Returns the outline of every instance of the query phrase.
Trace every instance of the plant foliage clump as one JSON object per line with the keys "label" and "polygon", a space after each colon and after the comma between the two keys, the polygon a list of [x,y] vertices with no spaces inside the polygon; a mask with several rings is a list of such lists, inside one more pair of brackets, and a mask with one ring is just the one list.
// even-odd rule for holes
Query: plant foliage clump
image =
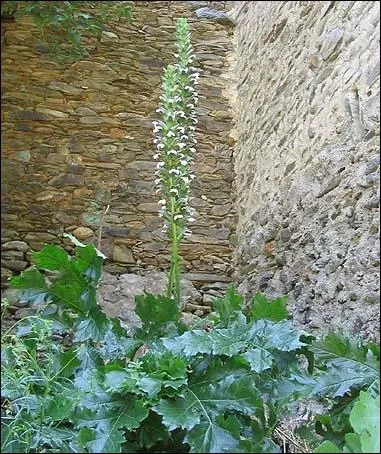
{"label": "plant foliage clump", "polygon": [[85,1],[3,1],[1,5],[1,18],[13,17],[17,20],[27,15],[32,17],[35,23],[39,28],[42,40],[48,51],[59,61],[71,61],[88,56],[85,38],[93,36],[99,40],[105,28],[105,24],[110,21],[120,20],[131,21],[131,2],[119,1],[112,1],[108,2],[102,1],[93,2]]}
{"label": "plant foliage clump", "polygon": [[[376,449],[379,424],[376,415],[379,404],[379,350],[374,344],[364,345],[349,337],[333,333],[318,339],[294,328],[287,318],[284,297],[269,302],[263,295],[257,295],[250,310],[243,310],[243,299],[231,286],[223,298],[214,301],[214,311],[205,322],[204,328],[188,329],[178,322],[178,305],[166,296],[142,295],[136,298],[136,311],[142,323],[131,337],[121,326],[118,320],[108,318],[97,303],[96,292],[102,273],[102,256],[92,245],[84,246],[77,242],[75,253],[70,257],[60,246],[48,245],[34,255],[36,267],[12,278],[12,285],[19,290],[20,299],[38,308],[40,314],[17,322],[17,332],[7,332],[2,338],[2,452],[192,452],[205,453],[228,452],[282,452],[274,440],[273,433],[280,419],[298,398],[325,399],[333,409],[317,437],[316,448],[324,438],[331,443],[336,443],[329,438],[340,430],[353,433],[342,437],[346,444],[336,445],[347,451],[361,445],[362,449]],[[70,337],[69,345],[52,340],[58,335]],[[323,414],[314,421],[322,428]],[[344,424],[348,415],[350,426]]]}

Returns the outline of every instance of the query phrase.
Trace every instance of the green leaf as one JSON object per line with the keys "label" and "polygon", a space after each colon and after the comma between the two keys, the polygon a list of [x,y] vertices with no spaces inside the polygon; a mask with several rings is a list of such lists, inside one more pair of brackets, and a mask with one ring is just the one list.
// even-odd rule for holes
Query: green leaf
{"label": "green leaf", "polygon": [[249,320],[254,320],[265,319],[277,322],[283,320],[287,319],[287,314],[288,316],[286,305],[287,297],[280,297],[273,300],[269,301],[264,294],[258,293],[253,299],[251,309],[249,313]]}
{"label": "green leaf", "polygon": [[109,328],[109,321],[105,314],[101,313],[98,313],[98,311],[91,311],[87,316],[87,318],[80,321],[75,327],[74,342],[83,342],[88,340],[92,340],[94,342],[98,342],[102,340],[106,334]]}
{"label": "green leaf", "polygon": [[[361,441],[360,436],[356,433],[349,433],[345,434],[345,441],[344,452],[358,453],[365,452],[373,452],[371,451],[366,450],[366,451],[362,450]],[[376,451],[372,451],[378,453],[379,451],[380,450]]]}
{"label": "green leaf", "polygon": [[162,419],[159,415],[151,411],[149,415],[141,424],[138,433],[138,440],[140,447],[149,449],[160,441],[165,441],[169,439],[170,435],[168,431],[161,421]]}
{"label": "green leaf", "polygon": [[177,320],[178,312],[178,307],[175,300],[162,296],[158,296],[156,297],[146,292],[144,295],[139,295],[135,297],[136,305],[135,311],[141,320],[143,325],[142,330],[146,337],[151,337],[157,335],[162,332],[162,328],[166,323]]}
{"label": "green leaf", "polygon": [[360,368],[367,371],[370,376],[370,380],[378,379],[380,366],[379,361],[373,352],[371,346],[364,345],[360,339],[356,337],[330,331],[323,339],[312,342],[310,349],[315,354],[315,360],[317,367],[320,361],[324,366],[329,365],[334,365],[343,369],[352,368]]}
{"label": "green leaf", "polygon": [[[98,404],[96,411],[85,409],[77,412],[75,416],[78,427],[82,428],[85,427],[94,429],[93,438],[89,441],[84,441],[90,452],[101,453],[117,453],[121,452],[121,446],[125,439],[121,431],[123,429],[131,430],[137,428],[140,424],[147,416],[148,412],[141,400],[126,399],[120,400],[118,397],[110,398],[105,402]],[[88,430],[83,437],[87,439],[91,436]]]}
{"label": "green leaf", "polygon": [[229,286],[223,298],[219,298],[214,300],[212,304],[214,309],[217,313],[219,315],[220,319],[224,326],[228,325],[230,319],[233,318],[236,313],[241,310],[244,302],[244,298],[240,295],[236,293],[234,286]]}
{"label": "green leaf", "polygon": [[20,275],[12,277],[10,282],[12,287],[16,289],[20,290],[18,296],[21,302],[30,302],[35,304],[39,304],[43,302],[49,295],[49,289],[46,284],[45,277],[41,272],[36,269],[26,271],[22,271]]}
{"label": "green leaf", "polygon": [[[63,237],[66,237],[70,239],[73,243],[75,245],[79,247],[86,247],[86,245],[80,242],[77,238],[70,234],[65,232],[64,234],[63,232]],[[101,252],[96,248],[94,246],[94,249],[97,255],[103,259],[107,259],[107,257]]]}
{"label": "green leaf", "polygon": [[209,415],[217,416],[221,413],[230,410],[249,415],[253,413],[253,409],[260,404],[260,400],[258,392],[255,388],[253,378],[248,375],[236,379],[233,375],[229,375],[216,383],[211,384],[207,386],[202,384],[196,384],[189,390],[197,400],[197,405],[201,408],[209,408]]}
{"label": "green leaf", "polygon": [[80,362],[77,356],[76,348],[72,347],[65,350],[61,350],[59,353],[58,369],[56,372],[60,377],[64,377],[68,378],[72,376],[77,368],[80,364]]}
{"label": "green leaf", "polygon": [[349,418],[352,426],[357,433],[359,433],[365,430],[375,429],[380,427],[380,397],[374,398],[368,392],[360,391],[359,400],[355,403],[352,411]]}
{"label": "green leaf", "polygon": [[182,428],[190,431],[195,425],[199,423],[200,419],[196,412],[195,405],[196,401],[192,395],[187,394],[187,398],[178,398],[175,400],[160,400],[160,402],[152,408],[156,413],[162,416],[163,423],[169,431],[171,431],[177,428]]}
{"label": "green leaf", "polygon": [[250,338],[254,347],[260,346],[261,348],[277,350],[286,352],[296,350],[304,345],[300,338],[300,332],[293,328],[289,321],[283,321],[275,323],[267,320],[259,320],[251,324],[250,334]]}
{"label": "green leaf", "polygon": [[70,268],[70,258],[65,250],[60,246],[51,244],[47,244],[40,252],[34,252],[33,256],[36,266],[41,269],[52,271],[60,271],[64,269]]}
{"label": "green leaf", "polygon": [[213,342],[208,332],[201,330],[192,330],[194,331],[187,332],[175,339],[164,339],[163,342],[164,346],[173,353],[176,354],[184,353],[188,357],[196,355],[199,353],[206,353],[211,354],[213,347]]}
{"label": "green leaf", "polygon": [[104,360],[115,360],[121,358],[130,358],[139,346],[141,342],[131,338],[125,336],[119,335],[115,333],[115,329],[109,329],[102,340],[98,351],[101,355]]}
{"label": "green leaf", "polygon": [[162,382],[158,379],[150,377],[144,377],[139,380],[139,388],[147,394],[149,398],[155,397],[157,396],[161,389]]}
{"label": "green leaf", "polygon": [[129,375],[127,371],[120,366],[120,370],[112,370],[105,373],[105,379],[104,383],[107,389],[108,390],[115,391],[119,391],[119,393],[121,388],[122,388],[124,383],[129,379]]}
{"label": "green leaf", "polygon": [[265,350],[259,348],[250,349],[250,350],[240,355],[240,357],[244,358],[250,366],[251,370],[257,373],[261,372],[272,367],[272,357],[271,353]]}
{"label": "green leaf", "polygon": [[332,364],[325,373],[318,375],[316,379],[316,383],[313,389],[313,392],[318,395],[327,396],[334,398],[345,395],[347,393],[353,388],[357,388],[361,386],[366,386],[371,380],[373,381],[366,368],[360,367],[345,369]]}
{"label": "green leaf", "polygon": [[184,441],[190,445],[190,453],[223,453],[236,452],[240,442],[232,435],[232,433],[220,427],[216,424],[210,421],[196,425],[184,438]]}
{"label": "green leaf", "polygon": [[380,430],[376,431],[372,431],[371,433],[367,431],[362,432],[360,436],[361,447],[363,453],[379,453],[380,451]]}
{"label": "green leaf", "polygon": [[333,443],[327,440],[326,440],[317,447],[314,451],[314,453],[341,453],[342,451]]}
{"label": "green leaf", "polygon": [[182,395],[174,400],[161,400],[158,405],[154,406],[152,409],[163,417],[163,423],[170,431],[179,428],[190,430],[204,419],[212,421],[220,415],[228,411],[234,411],[246,414],[252,414],[253,410],[260,402],[257,391],[254,387],[252,378],[247,376],[236,379],[235,375],[230,375],[215,383],[208,384],[202,381],[194,384],[183,390]]}
{"label": "green leaf", "polygon": [[95,284],[98,283],[102,273],[103,259],[99,257],[94,246],[92,244],[88,244],[88,245],[84,247],[80,247],[76,248],[75,253],[75,257],[73,261],[77,270],[82,273]]}
{"label": "green leaf", "polygon": [[68,282],[61,278],[59,278],[51,285],[50,290],[50,294],[54,303],[58,305],[58,306],[67,310],[72,310],[76,314],[84,316],[86,312],[85,304],[81,297],[81,295],[85,288],[85,284],[79,280],[74,280],[72,279]]}
{"label": "green leaf", "polygon": [[217,355],[221,355],[232,356],[236,354],[244,347],[246,343],[245,339],[242,340],[234,335],[236,330],[232,329],[223,329],[217,330],[208,334],[212,342],[212,348],[213,354]]}
{"label": "green leaf", "polygon": [[164,392],[168,395],[169,389],[167,388],[178,389],[183,385],[187,383],[187,364],[185,360],[176,356],[169,352],[162,353],[158,351],[154,353],[150,352],[141,358],[140,363],[142,370],[146,375],[139,380],[139,387],[151,397],[152,397],[158,393],[163,386],[165,388]]}
{"label": "green leaf", "polygon": [[361,391],[357,402],[355,403],[353,408],[349,417],[350,422],[354,430],[357,434],[361,434],[360,439],[362,448],[362,452],[380,452],[380,396],[374,397],[368,392]]}

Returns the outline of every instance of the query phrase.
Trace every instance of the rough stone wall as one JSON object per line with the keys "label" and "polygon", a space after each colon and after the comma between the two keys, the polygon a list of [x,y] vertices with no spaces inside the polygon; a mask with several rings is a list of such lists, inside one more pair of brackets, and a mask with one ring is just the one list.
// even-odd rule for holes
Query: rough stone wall
{"label": "rough stone wall", "polygon": [[189,279],[199,284],[224,280],[229,275],[234,236],[234,209],[231,190],[233,178],[232,155],[229,139],[232,115],[226,90],[226,72],[232,47],[231,36],[232,30],[230,22],[195,13],[199,8],[210,6],[211,2],[134,2],[132,24],[111,23],[100,42],[92,42],[94,48],[89,58],[69,65],[59,64],[47,54],[40,42],[38,32],[29,17],[21,22],[2,22],[2,286],[9,276],[28,267],[32,250],[38,250],[47,242],[61,242],[70,250],[70,241],[62,238],[63,231],[71,232],[85,242],[96,241],[101,209],[110,204],[110,208],[104,219],[102,250],[110,259],[107,268],[111,272],[135,272],[146,268],[167,269],[169,256],[168,245],[162,233],[154,184],[156,164],[153,160],[152,123],[157,117],[163,67],[173,60],[175,21],[181,16],[188,18],[201,75],[199,83],[199,123],[197,129],[198,145],[191,205],[196,209],[196,221],[192,229],[194,234],[182,247],[183,265]]}
{"label": "rough stone wall", "polygon": [[237,207],[238,213],[236,261],[238,269],[237,278],[248,297],[260,290],[270,296],[289,294],[289,306],[297,323],[314,328],[330,326],[341,327],[369,338],[379,338],[379,82],[379,2],[371,1],[286,1],[244,2],[234,2],[233,17],[236,23],[237,131],[238,141],[235,148],[235,165],[237,184]]}

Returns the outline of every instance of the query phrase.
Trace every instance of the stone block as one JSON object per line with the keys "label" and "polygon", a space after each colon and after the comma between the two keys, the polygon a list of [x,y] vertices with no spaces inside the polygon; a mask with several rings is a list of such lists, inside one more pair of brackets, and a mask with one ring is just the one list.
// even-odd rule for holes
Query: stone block
{"label": "stone block", "polygon": [[133,264],[136,262],[135,261],[132,250],[127,246],[123,244],[114,244],[112,259],[117,262],[128,263]]}

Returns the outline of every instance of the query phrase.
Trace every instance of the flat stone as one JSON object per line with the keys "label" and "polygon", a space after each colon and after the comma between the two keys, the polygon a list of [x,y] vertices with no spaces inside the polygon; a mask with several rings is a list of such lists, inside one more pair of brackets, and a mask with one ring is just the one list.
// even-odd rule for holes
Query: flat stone
{"label": "flat stone", "polygon": [[134,169],[138,171],[141,170],[145,171],[143,170],[151,171],[155,169],[156,169],[156,163],[153,159],[152,161],[137,161],[129,163],[128,167],[131,169]]}
{"label": "flat stone", "polygon": [[132,229],[121,227],[103,227],[103,235],[105,236],[118,237],[127,237],[131,230]]}
{"label": "flat stone", "polygon": [[10,250],[2,252],[2,258],[5,260],[24,260],[24,253],[21,251],[13,250]]}
{"label": "flat stone", "polygon": [[1,249],[5,251],[10,250],[14,250],[23,252],[27,252],[29,250],[29,246],[25,242],[15,240],[17,241],[11,241],[4,243],[1,245]]}
{"label": "flat stone", "polygon": [[21,111],[13,113],[13,118],[17,120],[22,120],[41,121],[49,121],[53,118],[52,117],[43,113],[38,112],[34,111]]}
{"label": "flat stone", "polygon": [[1,267],[1,283],[9,284],[9,279],[13,276],[13,272],[10,269]]}
{"label": "flat stone", "polygon": [[20,260],[1,260],[1,266],[10,270],[19,272],[22,271],[27,268],[29,264],[27,262]]}
{"label": "flat stone", "polygon": [[72,232],[74,236],[80,240],[83,240],[92,237],[94,234],[93,230],[87,227],[78,227]]}
{"label": "flat stone", "polygon": [[200,323],[201,319],[201,318],[194,314],[186,312],[182,312],[180,318],[180,322],[184,323],[186,326],[191,327]]}
{"label": "flat stone", "polygon": [[159,207],[157,203],[145,202],[137,205],[138,212],[139,211],[145,212],[148,213],[157,213],[159,209]]}
{"label": "flat stone", "polygon": [[68,84],[63,82],[53,81],[48,86],[49,89],[54,90],[60,91],[66,94],[75,95],[79,95],[81,94],[83,90],[76,87],[74,87]]}
{"label": "flat stone", "polygon": [[36,111],[47,115],[49,115],[58,118],[64,119],[69,117],[70,115],[67,113],[51,109],[40,108]]}
{"label": "flat stone", "polygon": [[13,317],[17,320],[20,320],[31,315],[31,309],[29,308],[24,308],[26,307],[22,308],[21,308],[16,311]]}
{"label": "flat stone", "polygon": [[76,114],[86,116],[96,116],[96,112],[93,110],[86,107],[80,107],[75,110],[75,112]]}
{"label": "flat stone", "polygon": [[59,187],[62,186],[83,186],[85,180],[83,176],[78,174],[68,173],[70,174],[65,174],[58,177],[53,178],[49,183],[51,185]]}
{"label": "flat stone", "polygon": [[218,274],[206,273],[196,273],[190,272],[192,273],[185,273],[183,274],[184,278],[185,278],[193,282],[229,282],[232,280],[228,277],[223,275]]}
{"label": "flat stone", "polygon": [[23,162],[29,162],[30,160],[31,155],[30,151],[26,150],[24,151],[20,151],[16,153],[16,159]]}
{"label": "flat stone", "polygon": [[125,245],[123,244],[114,244],[113,255],[112,257],[115,262],[129,263],[134,264],[135,260],[131,249]]}
{"label": "flat stone", "polygon": [[28,233],[24,238],[25,242],[29,244],[30,244],[31,241],[43,243],[45,242],[47,243],[52,241],[56,239],[56,236],[52,234],[45,232],[34,232],[32,233]]}
{"label": "flat stone", "polygon": [[119,125],[119,122],[110,118],[97,116],[84,116],[80,118],[80,122],[84,124],[102,124],[102,123],[114,125]]}
{"label": "flat stone", "polygon": [[227,214],[228,214],[232,207],[232,205],[230,204],[227,204],[223,205],[217,205],[212,208],[211,213],[212,214],[216,216],[223,216]]}
{"label": "flat stone", "polygon": [[111,32],[103,31],[101,35],[101,39],[99,40],[103,43],[112,42],[119,42],[119,38],[116,34]]}
{"label": "flat stone", "polygon": [[18,298],[19,291],[18,289],[10,288],[3,290],[1,296],[2,299],[6,299],[9,303],[15,306],[25,306],[25,304],[19,302],[19,296]]}
{"label": "flat stone", "polygon": [[105,65],[104,64],[92,61],[80,61],[75,63],[74,63],[71,68],[78,71],[112,71],[112,67]]}
{"label": "flat stone", "polygon": [[212,237],[212,238],[224,240],[228,238],[231,232],[230,229],[226,228],[222,228],[220,229],[209,229],[206,233],[208,237]]}

